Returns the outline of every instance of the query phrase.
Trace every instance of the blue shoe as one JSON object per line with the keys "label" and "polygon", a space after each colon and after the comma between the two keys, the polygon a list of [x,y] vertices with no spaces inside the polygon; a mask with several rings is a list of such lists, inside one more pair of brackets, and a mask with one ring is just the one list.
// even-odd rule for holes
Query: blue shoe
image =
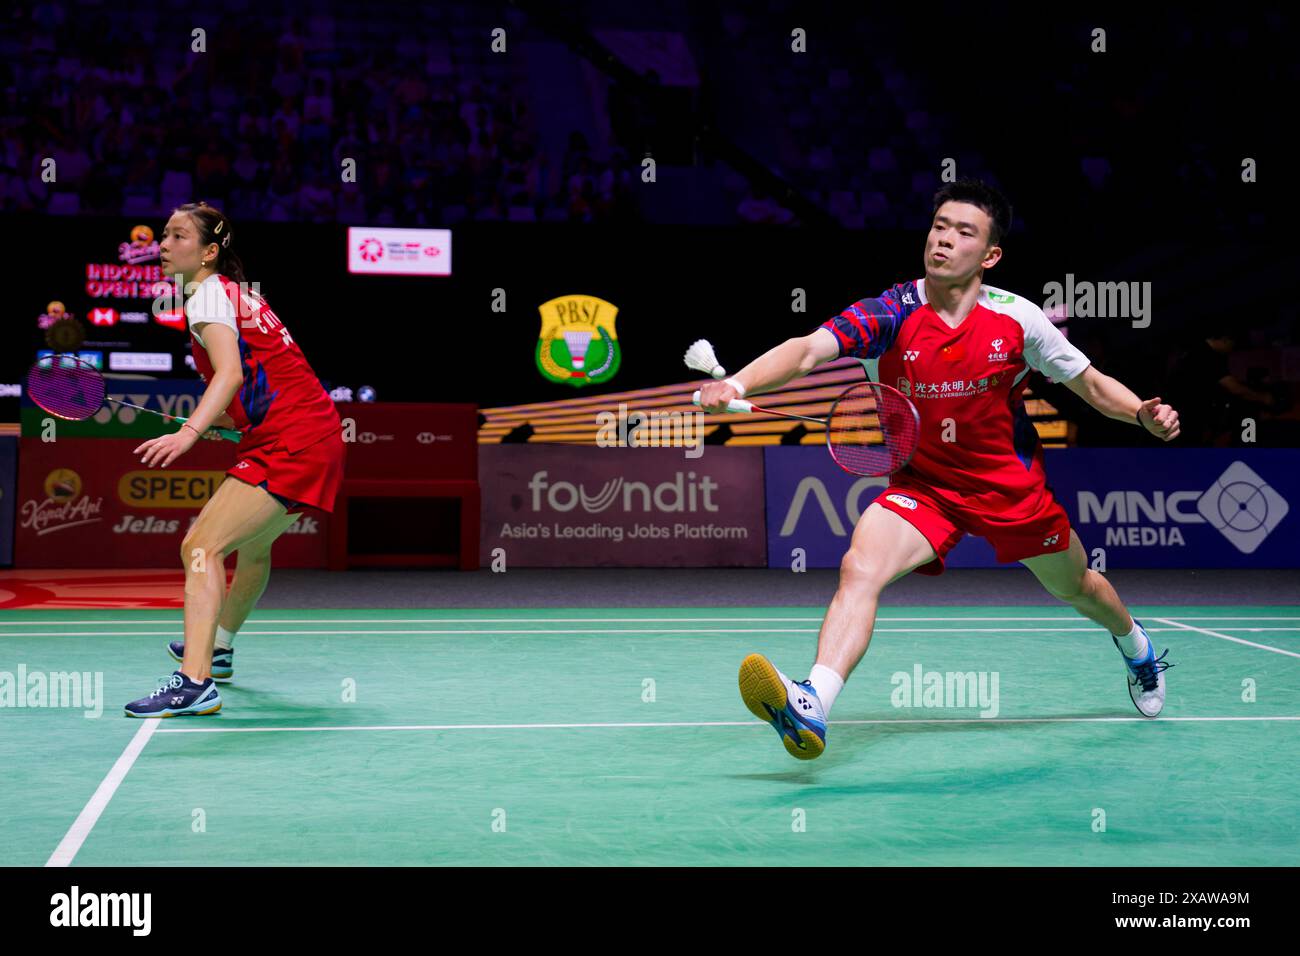
{"label": "blue shoe", "polygon": [[146,718],[214,714],[222,708],[222,702],[214,681],[210,678],[201,683],[195,683],[178,671],[160,681],[156,690],[148,696],[132,702],[124,708],[127,716]]}
{"label": "blue shoe", "polygon": [[[216,683],[230,683],[233,678],[233,649],[214,648],[211,665],[211,676]],[[167,644],[168,653],[178,663],[182,663],[184,651],[184,641],[172,641]]]}
{"label": "blue shoe", "polygon": [[[1163,661],[1169,650],[1167,649],[1157,658],[1154,653],[1154,644],[1147,635],[1148,647],[1145,656],[1138,660],[1129,658],[1121,652],[1126,664],[1128,689],[1134,705],[1144,717],[1157,717],[1164,706],[1166,689],[1164,671],[1175,665]],[[1140,622],[1135,619],[1134,623],[1146,634]],[[1112,635],[1112,639],[1119,650],[1118,639]]]}
{"label": "blue shoe", "polygon": [[794,682],[781,672],[762,654],[751,654],[742,663],[739,673],[739,686],[743,702],[753,714],[773,726],[781,737],[787,752],[799,759],[810,760],[820,756],[825,749],[826,717],[818,695],[809,682]]}

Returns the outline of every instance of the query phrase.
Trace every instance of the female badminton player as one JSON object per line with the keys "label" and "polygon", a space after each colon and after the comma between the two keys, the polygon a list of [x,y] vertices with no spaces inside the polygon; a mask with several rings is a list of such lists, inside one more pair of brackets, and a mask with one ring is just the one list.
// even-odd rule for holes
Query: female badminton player
{"label": "female badminton player", "polygon": [[[184,640],[170,643],[168,650],[181,666],[150,695],[126,705],[125,713],[136,718],[212,714],[223,706],[216,683],[233,677],[233,638],[267,587],[272,542],[295,522],[305,506],[330,512],[342,479],[344,456],[341,423],[332,402],[283,323],[260,295],[248,287],[234,244],[231,223],[220,210],[201,202],[178,207],[167,222],[159,246],[164,274],[175,278],[182,293],[196,366],[208,385],[192,416],[176,431],[145,442],[135,449],[146,467],[168,468],[213,426],[239,429],[243,436],[237,448],[237,459],[186,535],[180,551],[185,574]],[[234,581],[226,594],[226,560],[238,552]]]}
{"label": "female badminton player", "polygon": [[1103,575],[1087,567],[1084,550],[1065,512],[1046,486],[1041,446],[1022,404],[1027,374],[1034,369],[1060,381],[1105,416],[1139,425],[1166,442],[1179,435],[1178,413],[1157,397],[1143,401],[1120,382],[1096,370],[1031,301],[983,284],[983,274],[1002,258],[1001,240],[1011,224],[1011,207],[1000,193],[980,181],[962,180],[938,191],[924,251],[924,278],[895,285],[876,298],[859,301],[805,337],[794,338],[764,354],[728,380],[702,385],[700,403],[707,412],[723,411],[729,400],[772,389],[842,355],[861,359],[870,378],[895,387],[911,399],[920,412],[921,434],[913,459],[861,515],[842,563],[838,588],[824,618],[815,662],[808,680],[793,682],[764,656],[752,653],[740,666],[741,699],[754,714],[777,729],[789,754],[802,759],[817,758],[825,749],[827,717],[838,693],[868,648],[881,590],[905,573],[941,574],[946,553],[967,533],[988,538],[1001,562],[1021,561],[1051,594],[1107,629],[1124,658],[1129,697],[1142,715],[1155,718],[1164,706],[1166,664]]}

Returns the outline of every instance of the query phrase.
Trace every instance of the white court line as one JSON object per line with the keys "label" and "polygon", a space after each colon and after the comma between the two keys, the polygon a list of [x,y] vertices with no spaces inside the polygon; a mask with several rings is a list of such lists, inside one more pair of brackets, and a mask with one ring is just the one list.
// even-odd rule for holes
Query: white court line
{"label": "white court line", "polygon": [[157,731],[161,719],[143,719],[142,724],[80,813],[46,863],[47,867],[69,866],[118,788],[152,735]]}
{"label": "white court line", "polygon": [[[818,628],[770,628],[603,628],[569,629],[555,628],[527,629],[484,629],[462,628],[435,629],[299,630],[240,630],[240,636],[311,636],[406,635],[467,635],[481,637],[495,635],[600,635],[625,634],[818,634]],[[954,634],[977,633],[1008,634],[1098,633],[1104,629],[1095,626],[1055,628],[1048,627],[942,628],[905,628],[875,627],[872,634]],[[0,633],[0,637],[131,636],[139,637],[179,636],[182,632],[178,621],[168,631],[61,631]],[[1150,633],[1188,630],[1187,626],[1145,628]],[[1240,630],[1300,630],[1298,628],[1234,628]]]}
{"label": "white court line", "polygon": [[[549,729],[736,727],[760,727],[769,726],[759,721],[682,722],[632,722],[422,725],[351,725],[308,727],[167,727],[158,732],[166,734],[206,733],[414,731]],[[1117,717],[974,718],[940,718],[849,720],[829,721],[830,726],[941,724],[991,724],[1171,722],[1298,722],[1300,716],[1143,717]]]}
{"label": "white court line", "polygon": [[[696,634],[700,635],[723,634],[819,634],[818,628],[795,629],[791,628],[606,628],[570,629],[459,629],[278,630],[240,630],[240,636],[303,636],[307,637],[377,635],[465,635],[479,637],[498,635],[590,635],[597,636],[627,634]],[[1043,627],[1019,628],[1010,627],[984,628],[873,628],[873,634],[956,634],[979,633],[1003,634],[1104,633],[1104,629],[1098,626],[1086,627],[1055,628]],[[139,637],[176,636],[182,633],[178,623],[172,631],[141,632],[125,631],[8,632],[0,635],[6,637],[130,636]],[[1147,628],[1148,633],[1171,630],[1182,631],[1186,627]]]}
{"label": "white court line", "polygon": [[[821,623],[823,616],[797,617],[778,616],[774,617],[603,617],[549,618],[552,623],[683,623],[689,622],[746,623],[782,622],[797,623]],[[902,616],[879,616],[876,621],[917,622],[1010,621],[1072,621],[1078,618],[1070,613],[1047,616],[970,616],[954,615],[930,617]],[[119,619],[113,618],[69,620],[6,620],[0,617],[0,626],[55,626],[98,624],[152,624],[160,626],[176,626],[172,619]],[[395,624],[422,623],[451,624],[455,623],[472,624],[532,622],[536,620],[536,614],[524,617],[502,618],[438,618],[434,617],[387,619],[383,623]],[[250,619],[249,625],[280,624],[297,624],[301,625],[373,623],[383,618],[377,617],[337,619],[332,618]],[[1212,616],[1182,616],[1183,621],[1300,621],[1300,617],[1216,615]]]}
{"label": "white court line", "polygon": [[1300,653],[1290,651],[1264,644],[1260,644],[1202,628],[1182,625],[1172,619],[1154,618],[1162,623],[1176,625],[1185,630],[1196,632],[1245,645],[1300,659]]}

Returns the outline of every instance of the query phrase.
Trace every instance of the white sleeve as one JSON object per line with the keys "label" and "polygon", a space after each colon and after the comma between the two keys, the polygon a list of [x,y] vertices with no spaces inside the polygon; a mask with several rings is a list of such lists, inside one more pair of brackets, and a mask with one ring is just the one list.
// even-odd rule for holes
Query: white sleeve
{"label": "white sleeve", "polygon": [[1084,371],[1091,363],[1082,351],[1068,341],[1065,336],[1046,316],[1040,308],[1027,303],[1031,307],[1026,310],[1024,325],[1025,338],[1024,355],[1027,364],[1054,382],[1060,383],[1069,381]]}
{"label": "white sleeve", "polygon": [[238,335],[238,328],[235,309],[220,281],[204,281],[184,305],[190,330],[198,342],[205,348],[198,326],[208,323],[215,323],[228,326]]}

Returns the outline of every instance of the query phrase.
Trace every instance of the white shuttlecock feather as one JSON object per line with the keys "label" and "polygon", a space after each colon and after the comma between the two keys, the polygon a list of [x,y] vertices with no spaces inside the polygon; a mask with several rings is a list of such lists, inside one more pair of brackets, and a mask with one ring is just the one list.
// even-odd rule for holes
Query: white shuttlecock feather
{"label": "white shuttlecock feather", "polygon": [[711,343],[701,338],[691,345],[685,354],[685,363],[689,368],[709,374],[715,379],[721,379],[725,377],[725,370],[718,362]]}

